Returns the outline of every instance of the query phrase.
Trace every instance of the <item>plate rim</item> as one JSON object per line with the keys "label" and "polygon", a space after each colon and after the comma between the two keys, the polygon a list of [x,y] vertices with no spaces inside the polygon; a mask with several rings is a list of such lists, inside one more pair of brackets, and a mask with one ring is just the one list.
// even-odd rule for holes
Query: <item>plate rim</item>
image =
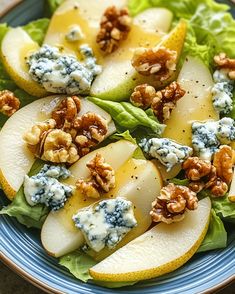
{"label": "plate rim", "polygon": [[[24,279],[29,282],[33,285],[49,294],[67,294],[43,282],[29,274],[28,272],[16,264],[9,258],[1,252],[0,253],[0,258],[4,265],[5,265],[9,268],[14,272]],[[208,294],[216,292],[235,282],[235,274],[234,274],[218,284],[203,291],[199,293],[202,294]],[[24,0],[13,0],[13,2],[9,5],[7,5],[5,9],[4,8],[2,12],[0,12],[0,19],[4,16],[5,16],[14,9],[21,4]]]}

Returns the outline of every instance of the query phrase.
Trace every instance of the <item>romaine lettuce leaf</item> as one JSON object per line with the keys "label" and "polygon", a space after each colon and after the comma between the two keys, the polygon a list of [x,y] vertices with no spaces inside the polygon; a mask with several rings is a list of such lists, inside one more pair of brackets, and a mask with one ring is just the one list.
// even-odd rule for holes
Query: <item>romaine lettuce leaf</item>
{"label": "romaine lettuce leaf", "polygon": [[230,222],[235,223],[235,203],[230,202],[227,197],[226,195],[225,197],[217,198],[211,198],[212,202],[212,206],[215,211],[215,212],[222,220]]}
{"label": "romaine lettuce leaf", "polygon": [[61,3],[65,1],[63,0],[46,0],[45,6],[46,14],[48,17],[52,17],[51,16],[60,5],[61,4],[63,4]]}
{"label": "romaine lettuce leaf", "polygon": [[124,130],[134,131],[137,128],[143,126],[152,131],[157,135],[159,135],[164,131],[164,126],[156,121],[158,120],[153,119],[152,116],[148,116],[145,111],[127,102],[117,102],[99,99],[100,98],[89,97],[88,99],[109,113],[112,117],[115,122]]}
{"label": "romaine lettuce leaf", "polygon": [[40,45],[42,44],[50,21],[48,18],[44,18],[33,21],[26,25],[22,27],[30,36],[32,39]]}
{"label": "romaine lettuce leaf", "polygon": [[[75,277],[84,282],[86,282],[92,278],[89,274],[89,269],[97,263],[97,262],[83,252],[78,250],[75,251],[60,258],[59,264],[67,268]],[[137,282],[110,282],[94,281],[93,279],[93,282],[101,286],[103,286],[109,288],[116,288],[135,284]]]}
{"label": "romaine lettuce leaf", "polygon": [[[23,190],[23,185],[17,193],[12,203],[5,207],[0,211],[0,215],[3,214],[10,215],[8,216],[14,217],[22,224],[29,228],[33,227],[34,228],[41,228],[44,221],[49,212],[49,208],[44,205],[38,204],[34,206],[33,207],[28,204],[25,198]],[[29,177],[39,172],[45,163],[41,160],[37,160],[34,164],[29,173]]]}
{"label": "romaine lettuce leaf", "polygon": [[204,239],[197,252],[203,252],[215,249],[225,248],[227,245],[227,233],[221,220],[216,214],[213,208],[211,212],[211,217],[209,227],[206,235]]}

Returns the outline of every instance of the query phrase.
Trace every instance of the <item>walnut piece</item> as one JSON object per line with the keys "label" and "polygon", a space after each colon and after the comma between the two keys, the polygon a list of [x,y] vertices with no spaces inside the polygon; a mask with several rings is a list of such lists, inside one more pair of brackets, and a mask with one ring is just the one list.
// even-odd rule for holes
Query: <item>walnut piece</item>
{"label": "walnut piece", "polygon": [[100,198],[100,195],[99,188],[95,181],[89,180],[86,181],[86,180],[79,179],[76,183],[76,186],[79,191],[84,195],[87,197],[92,198]]}
{"label": "walnut piece", "polygon": [[131,103],[134,105],[143,109],[146,109],[150,107],[154,98],[155,96],[156,98],[156,92],[155,88],[147,84],[142,84],[135,87],[133,92],[130,98]]}
{"label": "walnut piece", "polygon": [[56,122],[54,119],[50,119],[43,122],[38,123],[32,127],[30,131],[26,133],[23,137],[24,140],[27,144],[28,149],[36,156],[39,157],[41,157],[42,153],[43,145],[44,140],[50,130],[54,129],[56,126]]}
{"label": "walnut piece", "polygon": [[79,158],[78,152],[76,146],[72,143],[72,139],[71,135],[61,130],[57,129],[53,130],[51,130],[47,135],[44,141],[43,148],[43,153],[41,157],[44,160],[56,163],[67,163],[71,164],[77,161]]}
{"label": "walnut piece", "polygon": [[233,151],[231,147],[226,145],[221,145],[218,151],[214,154],[213,163],[213,164],[216,168],[217,176],[228,185],[231,183],[233,175],[233,169],[232,171],[233,163]]}
{"label": "walnut piece", "polygon": [[216,55],[214,58],[214,60],[217,66],[220,68],[228,69],[228,75],[230,79],[235,80],[235,59],[228,58],[226,54],[227,53],[219,53],[219,55]]}
{"label": "walnut piece", "polygon": [[70,129],[72,123],[77,116],[80,111],[81,108],[81,104],[80,99],[76,96],[71,96],[73,97],[68,97],[62,100],[61,102],[52,113],[51,116],[56,122],[56,127],[60,129]]}
{"label": "walnut piece", "polygon": [[91,173],[91,178],[85,181],[86,180],[79,179],[76,184],[77,189],[79,189],[82,193],[88,197],[94,198],[98,198],[100,197],[100,193],[108,192],[113,188],[115,187],[115,174],[113,169],[109,164],[105,162],[105,160],[100,153],[97,153],[95,157],[89,162],[87,163],[87,167],[88,167]]}
{"label": "walnut piece", "polygon": [[220,150],[214,154],[214,158],[213,165],[211,162],[200,159],[197,157],[190,157],[181,165],[185,172],[186,177],[192,181],[188,186],[193,192],[199,193],[203,189],[209,189],[214,197],[223,197],[228,190],[228,185],[232,179],[232,167],[233,163],[232,158],[232,149],[228,146],[221,146]]}
{"label": "walnut piece", "polygon": [[156,96],[153,100],[152,103],[151,107],[155,115],[161,123],[169,119],[172,111],[176,106],[177,101],[185,95],[185,90],[182,89],[178,83],[174,81],[170,85],[163,89],[159,91],[157,91]]}
{"label": "walnut piece", "polygon": [[101,20],[100,26],[100,30],[97,36],[96,41],[99,46],[101,50],[109,54],[115,51],[119,46],[121,41],[126,39],[129,32],[130,31],[131,19],[128,12],[126,8],[118,10],[115,6],[112,6],[107,8]]}
{"label": "walnut piece", "polygon": [[192,181],[198,181],[202,178],[209,175],[211,173],[212,167],[211,163],[208,161],[203,160],[197,157],[188,157],[190,158],[186,159],[182,165],[182,167],[185,171],[185,174],[188,179]]}
{"label": "walnut piece", "polygon": [[150,49],[146,48],[139,48],[135,50],[134,55],[132,59],[132,64],[136,71],[145,76],[154,75],[155,79],[158,80],[163,81],[169,78],[176,69],[177,52],[167,49],[164,47],[155,47]]}
{"label": "walnut piece", "polygon": [[184,213],[187,209],[191,210],[195,210],[198,205],[198,200],[195,192],[191,191],[188,187],[175,185],[171,183],[161,189],[160,194],[152,204],[152,209],[150,213],[151,217],[154,222],[164,222],[168,224],[174,222],[181,221],[184,217]]}
{"label": "walnut piece", "polygon": [[90,148],[95,146],[102,141],[107,133],[108,129],[107,121],[99,115],[91,112],[85,114],[81,117],[77,117],[74,121],[73,126],[76,131],[75,144],[77,145],[79,152],[80,156],[82,156],[90,152]]}
{"label": "walnut piece", "polygon": [[18,98],[16,97],[15,97],[14,93],[8,90],[2,90],[4,91],[0,91],[0,113],[2,113],[10,117],[12,115],[18,110],[20,106],[20,102]]}

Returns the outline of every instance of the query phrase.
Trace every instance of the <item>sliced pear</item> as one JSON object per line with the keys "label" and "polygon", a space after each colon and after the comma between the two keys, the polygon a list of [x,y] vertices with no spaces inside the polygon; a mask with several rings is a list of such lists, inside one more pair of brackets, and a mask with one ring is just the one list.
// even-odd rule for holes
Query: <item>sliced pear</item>
{"label": "sliced pear", "polygon": [[46,96],[46,90],[39,85],[29,77],[28,69],[25,58],[31,53],[39,48],[38,44],[32,40],[28,34],[21,28],[11,28],[6,34],[2,41],[1,48],[1,60],[7,72],[19,87],[23,89],[30,94],[34,96],[41,97]]}
{"label": "sliced pear", "polygon": [[167,33],[169,31],[173,17],[173,13],[169,10],[164,8],[149,8],[138,14],[134,19],[134,24],[135,24],[141,27],[146,31],[150,30],[151,31]]}
{"label": "sliced pear", "polygon": [[[101,19],[103,14],[107,7],[114,5],[120,8],[127,4],[127,0],[66,0],[55,12],[52,18],[46,35],[44,40],[44,44],[46,44],[63,48],[64,53],[68,53],[80,57],[78,47],[83,44],[88,44],[92,48],[95,55],[98,59],[98,61],[102,60],[102,54],[96,42],[96,37],[98,33]],[[68,42],[65,37],[69,31],[71,27],[76,25],[79,26],[85,38],[75,42]]]}
{"label": "sliced pear", "polygon": [[[22,108],[7,120],[0,132],[0,185],[9,199],[13,199],[23,182],[25,174],[27,174],[31,168],[35,160],[34,156],[29,151],[22,137],[35,123],[49,118],[51,112],[60,100],[66,96],[50,96],[35,101]],[[110,115],[100,108],[91,102],[85,99],[81,101],[81,114],[88,112],[88,111],[95,112],[107,119],[109,128],[107,136],[115,132],[116,129]]]}
{"label": "sliced pear", "polygon": [[[186,22],[182,21],[167,35],[163,37],[161,33],[153,33],[153,30],[150,30],[150,27],[155,25],[155,13],[149,13],[148,24],[146,29],[141,26],[141,22],[134,19],[132,27],[127,40],[123,42],[118,50],[106,57],[106,58],[103,62],[103,70],[101,74],[97,76],[91,87],[91,95],[97,97],[108,100],[121,101],[128,99],[133,91],[135,86],[142,83],[147,83],[156,87],[161,87],[170,81],[173,76],[170,79],[163,82],[155,81],[154,78],[149,77],[145,77],[137,73],[130,63],[135,49],[139,47],[154,47],[158,44],[172,50],[174,50],[178,53],[177,57],[179,60],[187,28]],[[171,18],[167,17],[163,19],[163,25],[169,27],[171,22]],[[152,27],[156,31],[157,27]]]}
{"label": "sliced pear", "polygon": [[[158,171],[151,162],[147,162],[144,160],[139,160],[131,159],[116,171],[116,187],[107,194],[104,194],[101,199],[118,197],[118,196],[127,198],[133,202],[135,209],[135,215],[138,225],[127,234],[114,250],[104,249],[98,253],[91,251],[87,253],[93,256],[96,260],[100,260],[111,254],[113,251],[123,246],[127,243],[143,233],[147,230],[151,223],[149,212],[151,208],[151,204],[155,197],[162,187],[161,177]],[[63,209],[55,213],[51,212],[47,218],[42,228],[41,236],[41,240],[44,247],[49,254],[58,257],[70,252],[78,248],[83,245],[85,241],[81,231],[76,228],[72,220],[72,216],[80,209],[93,204],[98,201],[95,199],[90,199],[85,197],[76,191],[76,192],[68,201]],[[80,165],[80,175],[82,169]]]}
{"label": "sliced pear", "polygon": [[[79,209],[94,203],[98,199],[87,198],[78,191],[76,189],[74,194],[66,203],[63,209],[62,209],[57,212],[51,212],[48,216],[42,228],[41,235],[41,240],[44,247],[50,255],[56,256],[60,256],[72,251],[81,246],[84,241],[83,237],[80,231],[76,229],[72,221],[72,217]],[[104,157],[106,162],[110,164],[116,172],[130,157],[138,146],[126,140],[121,140],[119,141],[108,145],[92,152],[82,158],[70,168],[71,176],[69,180],[65,181],[66,184],[75,185],[78,178],[82,178],[86,179],[90,176],[90,172],[86,165],[96,154],[98,152]]]}
{"label": "sliced pear", "polygon": [[190,259],[199,247],[205,236],[209,225],[211,206],[210,198],[204,198],[199,203],[197,210],[187,212],[183,221],[177,223],[173,223],[169,225],[162,223],[156,226],[117,251],[90,269],[90,274],[95,280],[112,281],[136,281],[153,278],[170,272],[180,267]]}
{"label": "sliced pear", "polygon": [[158,169],[154,166],[152,162],[144,160],[140,160],[130,159],[117,173],[118,184],[115,189],[108,194],[105,195],[105,197],[111,197],[112,195],[115,197],[123,197],[129,200],[133,203],[135,209],[134,211],[137,222],[137,227],[133,228],[113,250],[106,248],[99,252],[89,252],[87,253],[97,260],[102,260],[106,257],[111,254],[118,249],[122,247],[132,240],[144,233],[150,226],[152,221],[149,213],[151,209],[151,205],[154,200],[159,193],[162,186],[162,179]]}
{"label": "sliced pear", "polygon": [[217,120],[220,118],[213,107],[211,93],[210,89],[213,85],[213,81],[209,69],[205,66],[201,60],[193,57],[187,57],[180,72],[178,79],[178,82],[181,86],[187,93],[177,102],[177,106],[172,112],[170,119],[166,123],[166,127],[163,136],[174,140],[184,145],[191,146],[191,125],[194,120],[198,120],[201,121],[211,119]]}
{"label": "sliced pear", "polygon": [[232,202],[235,202],[235,171],[233,171],[233,177],[232,181],[228,195],[228,199]]}
{"label": "sliced pear", "polygon": [[177,176],[182,169],[181,164],[178,164],[172,167],[173,168],[169,171],[168,172],[166,166],[163,165],[159,160],[155,159],[154,159],[152,160],[151,160],[156,166],[160,172],[161,175],[164,182],[166,182],[171,179]]}

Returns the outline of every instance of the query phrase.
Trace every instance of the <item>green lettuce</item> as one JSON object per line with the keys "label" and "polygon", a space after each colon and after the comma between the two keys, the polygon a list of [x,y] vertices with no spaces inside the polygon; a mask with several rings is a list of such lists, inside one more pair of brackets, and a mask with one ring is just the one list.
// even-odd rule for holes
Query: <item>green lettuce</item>
{"label": "green lettuce", "polygon": [[[49,209],[44,205],[38,204],[34,206],[30,206],[27,202],[24,195],[23,187],[23,185],[17,193],[12,203],[5,207],[0,211],[0,215],[3,214],[13,217],[15,217],[18,221],[19,222],[29,228],[33,227],[34,228],[41,228],[43,223],[49,212]],[[29,173],[29,177],[30,176],[37,174],[41,169],[45,163],[41,160],[37,160],[34,164]]]}
{"label": "green lettuce", "polygon": [[40,45],[42,44],[46,33],[49,25],[50,20],[47,18],[44,18],[33,21],[26,25],[22,27],[30,36],[32,39]]}
{"label": "green lettuce", "polygon": [[175,184],[175,185],[188,186],[188,184],[191,182],[187,179],[183,179],[173,178],[169,180],[169,182]]}
{"label": "green lettuce", "polygon": [[51,17],[52,15],[55,11],[62,3],[63,2],[65,1],[63,0],[46,0],[45,5],[45,10],[46,10],[45,12],[48,17]]}
{"label": "green lettuce", "polygon": [[221,220],[216,214],[213,208],[211,212],[211,217],[209,227],[206,235],[204,239],[197,252],[203,252],[215,249],[225,248],[227,245],[227,233]]}
{"label": "green lettuce", "polygon": [[235,223],[235,203],[233,203],[229,201],[227,196],[220,198],[211,198],[212,202],[212,206],[215,211],[215,212],[222,220],[230,222]]}
{"label": "green lettuce", "polygon": [[151,117],[148,116],[145,111],[139,108],[134,106],[130,103],[126,102],[117,102],[99,99],[100,98],[89,97],[88,99],[92,102],[100,107],[106,111],[110,114],[117,125],[125,130],[133,131],[139,127],[145,127],[152,131],[157,135],[161,135],[164,129],[164,125],[161,124]]}
{"label": "green lettuce", "polygon": [[[59,263],[61,265],[65,267],[78,279],[84,282],[88,282],[87,281],[92,279],[92,278],[89,274],[89,269],[97,263],[97,262],[83,252],[78,250],[75,251],[64,256],[60,258]],[[101,286],[103,286],[109,288],[116,288],[125,286],[132,285],[137,282],[110,282],[92,281],[95,283]]]}

